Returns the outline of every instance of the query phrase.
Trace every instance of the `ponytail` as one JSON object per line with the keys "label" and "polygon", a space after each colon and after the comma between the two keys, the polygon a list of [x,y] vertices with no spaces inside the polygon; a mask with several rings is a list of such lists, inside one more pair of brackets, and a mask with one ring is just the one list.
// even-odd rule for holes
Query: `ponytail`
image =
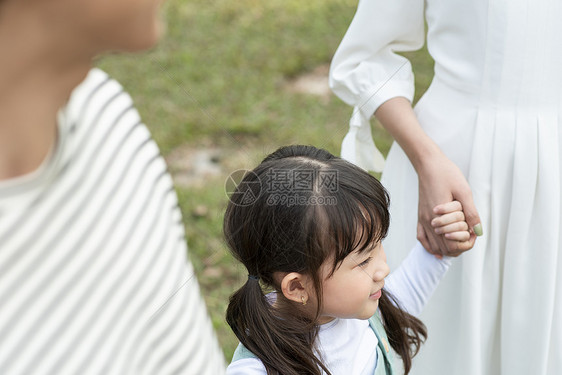
{"label": "ponytail", "polygon": [[226,320],[241,343],[243,345],[261,360],[266,369],[268,375],[300,375],[304,374],[321,375],[323,370],[326,374],[331,374],[328,370],[316,356],[313,350],[313,344],[319,330],[312,320],[304,317],[298,313],[298,308],[285,298],[281,293],[277,294],[277,307],[273,308],[267,297],[263,294],[259,281],[249,277],[246,283],[230,297],[229,303],[226,313]]}
{"label": "ponytail", "polygon": [[379,300],[379,307],[383,320],[383,325],[391,346],[398,355],[402,358],[405,375],[409,374],[412,364],[412,359],[418,352],[422,344],[427,337],[427,331],[425,325],[418,319],[400,308],[398,303],[392,295],[385,290]]}

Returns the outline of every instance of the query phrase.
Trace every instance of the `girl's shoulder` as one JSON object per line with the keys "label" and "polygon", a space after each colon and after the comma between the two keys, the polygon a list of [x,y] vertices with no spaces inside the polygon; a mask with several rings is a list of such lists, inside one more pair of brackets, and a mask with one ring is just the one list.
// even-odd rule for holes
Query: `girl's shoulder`
{"label": "girl's shoulder", "polygon": [[265,367],[261,361],[249,350],[241,344],[239,344],[234,354],[232,361],[228,367],[225,375],[266,375],[267,373]]}
{"label": "girl's shoulder", "polygon": [[234,353],[232,360],[232,362],[234,362],[241,359],[252,358],[257,358],[257,356],[243,345],[242,343],[239,343]]}

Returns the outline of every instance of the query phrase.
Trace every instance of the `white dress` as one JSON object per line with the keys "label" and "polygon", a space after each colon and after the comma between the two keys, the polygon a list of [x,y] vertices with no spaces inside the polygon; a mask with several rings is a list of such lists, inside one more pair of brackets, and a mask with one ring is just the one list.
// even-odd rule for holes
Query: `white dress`
{"label": "white dress", "polygon": [[[342,155],[366,168],[375,169],[382,163],[375,160],[368,120],[379,105],[395,96],[413,97],[413,76],[409,62],[393,52],[419,49],[424,41],[424,19],[428,26],[427,37],[428,49],[435,61],[435,77],[429,89],[416,106],[415,111],[424,130],[467,177],[483,226],[484,236],[477,239],[476,246],[453,265],[421,317],[429,328],[429,339],[414,362],[412,374],[453,375],[495,375],[562,374],[562,333],[561,178],[562,40],[562,2],[558,0],[408,0],[361,0],[357,13],[332,62],[330,81],[335,93],[355,108],[351,129],[342,148]],[[397,265],[415,240],[417,216],[417,175],[401,148],[394,142],[387,158],[382,179],[391,195],[392,226],[385,244],[391,269]]]}

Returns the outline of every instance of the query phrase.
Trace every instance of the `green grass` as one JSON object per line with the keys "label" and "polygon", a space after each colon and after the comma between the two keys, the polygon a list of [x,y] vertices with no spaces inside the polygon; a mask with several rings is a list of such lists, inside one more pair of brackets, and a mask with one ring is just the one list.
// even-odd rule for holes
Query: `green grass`
{"label": "green grass", "polygon": [[[329,63],[355,12],[356,1],[344,0],[237,0],[169,0],[166,6],[167,34],[156,49],[141,54],[112,56],[101,59],[97,64],[121,82],[132,95],[141,114],[165,156],[180,146],[196,148],[216,146],[223,150],[221,157],[224,175],[208,179],[204,187],[177,187],[188,238],[190,258],[194,264],[205,300],[227,360],[231,357],[237,342],[223,318],[229,296],[246,278],[244,270],[232,260],[224,245],[221,232],[222,216],[227,200],[224,190],[224,181],[229,172],[243,168],[252,168],[261,158],[281,145],[294,143],[313,144],[338,154],[341,141],[346,133],[351,109],[333,95],[327,101],[315,96],[293,93],[286,89],[286,83],[292,78]],[[405,54],[413,60],[417,81],[417,99],[431,80],[433,65],[427,51]],[[388,151],[391,139],[381,127],[374,124],[374,138],[384,154]]]}

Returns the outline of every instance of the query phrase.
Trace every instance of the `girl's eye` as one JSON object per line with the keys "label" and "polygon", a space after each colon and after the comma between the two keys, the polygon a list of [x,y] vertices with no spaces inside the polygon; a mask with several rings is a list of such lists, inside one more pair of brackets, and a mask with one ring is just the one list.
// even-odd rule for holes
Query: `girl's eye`
{"label": "girl's eye", "polygon": [[368,265],[368,264],[372,258],[373,257],[369,257],[362,262],[358,264],[359,267],[363,267]]}

